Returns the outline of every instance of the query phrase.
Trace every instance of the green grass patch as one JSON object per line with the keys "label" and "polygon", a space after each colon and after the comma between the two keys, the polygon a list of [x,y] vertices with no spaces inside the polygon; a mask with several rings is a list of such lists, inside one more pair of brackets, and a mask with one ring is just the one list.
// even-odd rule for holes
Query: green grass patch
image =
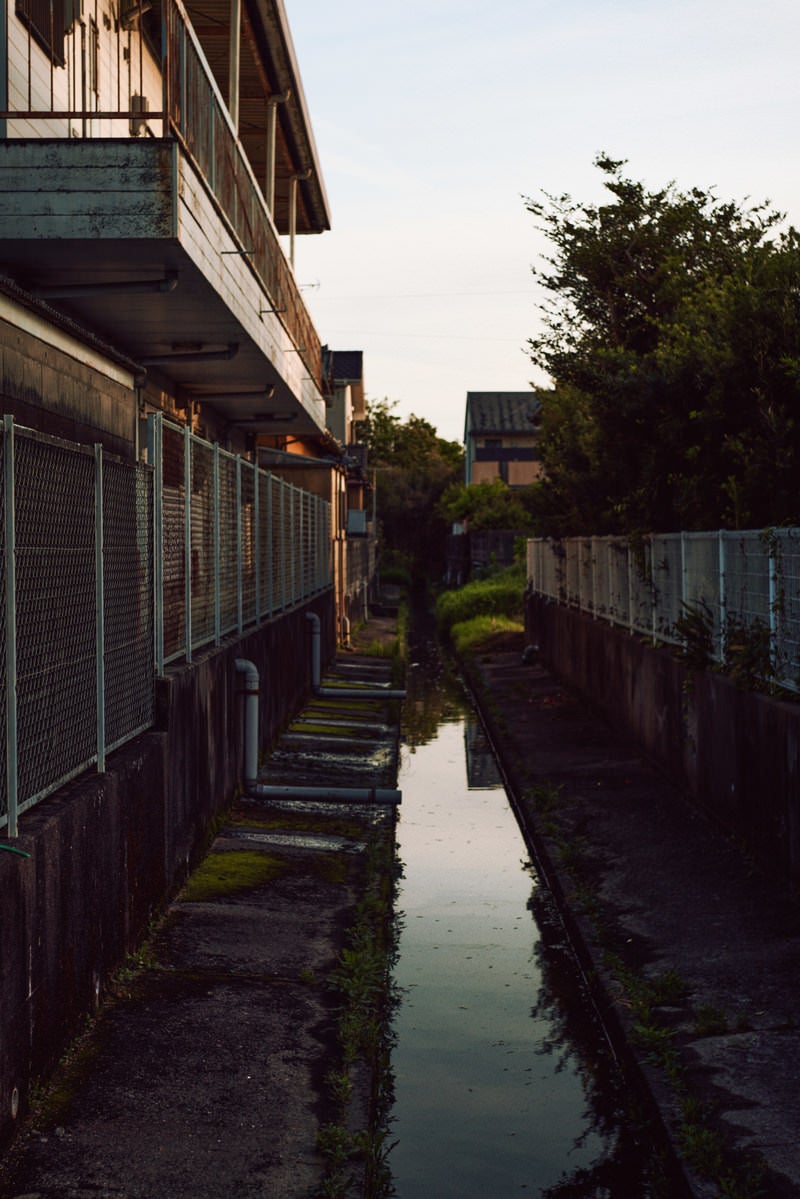
{"label": "green grass patch", "polygon": [[235,850],[211,853],[191,875],[181,895],[183,902],[206,902],[227,897],[240,892],[250,890],[285,874],[287,867],[286,862],[272,855],[251,850]]}
{"label": "green grass patch", "polygon": [[436,622],[440,635],[450,635],[454,627],[481,616],[497,618],[505,617],[522,625],[525,581],[524,572],[515,566],[484,579],[475,580],[456,590],[443,592],[436,601]]}
{"label": "green grass patch", "polygon": [[521,621],[504,616],[493,616],[481,615],[453,625],[450,630],[450,637],[456,652],[462,655],[473,654],[489,649],[494,639],[502,635],[524,633],[524,626]]}

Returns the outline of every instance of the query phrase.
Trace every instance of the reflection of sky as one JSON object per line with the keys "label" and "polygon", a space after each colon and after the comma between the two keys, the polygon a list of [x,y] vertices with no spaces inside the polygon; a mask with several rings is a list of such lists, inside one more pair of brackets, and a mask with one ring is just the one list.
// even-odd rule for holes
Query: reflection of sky
{"label": "reflection of sky", "polygon": [[398,904],[404,918],[396,980],[405,993],[395,1024],[398,1040],[393,1056],[396,1089],[391,1164],[399,1199],[471,1199],[527,1193],[535,1196],[566,1173],[591,1162],[603,1147],[592,1133],[576,1148],[577,1139],[585,1137],[585,1097],[570,1054],[565,1060],[542,1051],[542,1043],[555,1034],[550,1020],[531,1015],[539,994],[540,974],[533,953],[537,932],[527,905],[533,883],[523,865],[527,852],[502,789],[468,790],[464,756],[464,724],[442,725],[435,739],[405,755],[400,780],[403,796],[398,833],[404,876]]}

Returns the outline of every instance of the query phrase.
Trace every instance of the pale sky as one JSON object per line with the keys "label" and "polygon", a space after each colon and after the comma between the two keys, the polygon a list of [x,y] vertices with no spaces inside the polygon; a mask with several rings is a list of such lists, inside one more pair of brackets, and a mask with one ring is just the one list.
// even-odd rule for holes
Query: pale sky
{"label": "pale sky", "polygon": [[461,441],[467,390],[525,390],[531,381],[541,383],[526,353],[526,340],[537,330],[539,298],[531,270],[547,247],[521,197],[568,193],[580,201],[597,201],[603,193],[593,160],[600,151],[628,161],[628,174],[654,188],[674,180],[680,188],[713,188],[721,200],[769,201],[800,226],[800,0],[535,0],[285,0],[331,210],[331,232],[297,240],[296,272],[322,341],[337,350],[363,349],[367,398],[396,400],[402,419],[413,413],[429,420],[443,437]]}

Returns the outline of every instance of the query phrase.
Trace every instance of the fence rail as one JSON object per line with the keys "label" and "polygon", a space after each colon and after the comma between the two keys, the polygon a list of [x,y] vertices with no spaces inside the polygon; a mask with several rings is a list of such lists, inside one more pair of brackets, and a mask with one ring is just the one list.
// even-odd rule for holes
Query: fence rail
{"label": "fence rail", "polygon": [[332,586],[330,504],[163,420],[159,414],[148,421],[148,465],[126,463],[94,449],[68,443],[16,426],[10,417],[3,418],[0,460],[0,588],[0,827],[16,836],[18,815],[87,768],[105,769],[105,755],[153,724],[155,675],[173,662],[276,615]]}
{"label": "fence rail", "polygon": [[633,541],[616,537],[587,537],[558,540],[538,539],[528,541],[527,572],[529,587],[537,593],[654,640],[685,647],[692,630],[705,639],[711,659],[719,663],[729,661],[742,639],[761,647],[763,664],[772,682],[794,691],[800,690],[800,528],[682,533],[655,535]]}

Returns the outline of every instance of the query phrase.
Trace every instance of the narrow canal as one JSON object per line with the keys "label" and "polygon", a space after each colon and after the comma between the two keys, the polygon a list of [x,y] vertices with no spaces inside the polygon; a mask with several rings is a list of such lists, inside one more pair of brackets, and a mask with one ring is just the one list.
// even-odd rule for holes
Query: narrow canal
{"label": "narrow canal", "polygon": [[536,876],[490,749],[464,693],[445,673],[434,647],[418,647],[409,672],[400,781],[403,797],[397,836],[403,871],[398,902],[401,928],[395,977],[401,992],[393,1054],[395,1098],[390,1165],[398,1199],[489,1199],[524,1194],[552,1199],[650,1199],[660,1193],[656,1153],[640,1129],[632,1128],[631,1106],[548,891]]}

